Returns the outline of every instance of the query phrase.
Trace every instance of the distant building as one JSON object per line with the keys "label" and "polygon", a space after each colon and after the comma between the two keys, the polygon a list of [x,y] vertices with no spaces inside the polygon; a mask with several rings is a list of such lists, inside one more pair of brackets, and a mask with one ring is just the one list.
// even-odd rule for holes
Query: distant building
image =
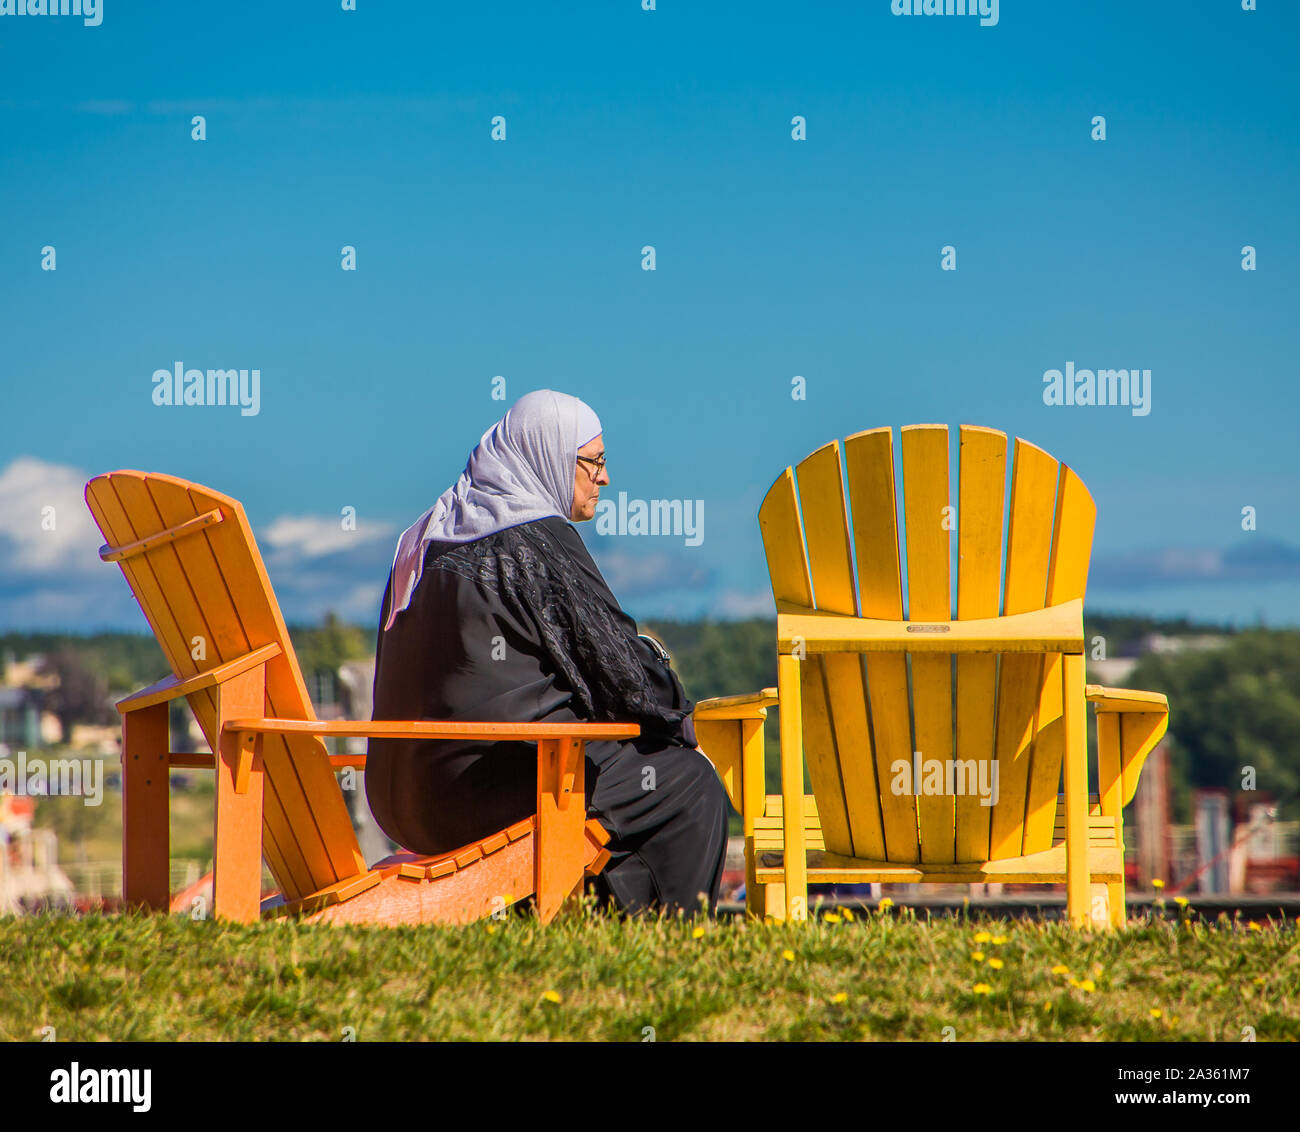
{"label": "distant building", "polygon": [[1188,651],[1196,651],[1223,647],[1228,641],[1228,637],[1221,634],[1203,634],[1172,636],[1156,632],[1151,632],[1143,635],[1131,648],[1133,654],[1096,659],[1089,656],[1086,662],[1088,681],[1111,687],[1123,687],[1130,674],[1144,655],[1152,653],[1165,655]]}
{"label": "distant building", "polygon": [[22,750],[34,749],[42,745],[42,708],[43,694],[35,688],[0,686],[0,744],[11,749]]}
{"label": "distant building", "polygon": [[1138,662],[1139,657],[1116,657],[1103,659],[1086,659],[1087,682],[1111,687],[1124,687],[1129,675]]}
{"label": "distant building", "polygon": [[1143,635],[1139,645],[1139,652],[1143,654],[1148,653],[1168,654],[1191,650],[1196,651],[1222,647],[1229,641],[1226,636],[1219,634],[1206,634],[1170,636],[1156,632]]}

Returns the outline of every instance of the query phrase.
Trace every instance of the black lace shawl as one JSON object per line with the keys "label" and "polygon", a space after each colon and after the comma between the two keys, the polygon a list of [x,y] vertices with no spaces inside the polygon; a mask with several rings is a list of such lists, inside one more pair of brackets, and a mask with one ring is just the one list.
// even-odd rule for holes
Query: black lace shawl
{"label": "black lace shawl", "polygon": [[697,744],[689,715],[693,708],[674,672],[651,645],[638,635],[636,622],[620,608],[574,527],[558,518],[529,522],[469,543],[454,545],[426,561],[425,569],[448,571],[486,587],[517,619],[535,626],[547,656],[573,694],[575,715],[594,721],[625,721],[641,723],[646,733],[669,734],[690,747]]}

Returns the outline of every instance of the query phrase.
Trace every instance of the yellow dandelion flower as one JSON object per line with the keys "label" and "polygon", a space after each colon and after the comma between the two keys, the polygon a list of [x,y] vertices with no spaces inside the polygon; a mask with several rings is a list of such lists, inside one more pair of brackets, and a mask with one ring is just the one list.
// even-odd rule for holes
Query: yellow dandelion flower
{"label": "yellow dandelion flower", "polygon": [[541,996],[543,1000],[550,1003],[557,1004],[562,1001],[561,995],[556,990],[547,990]]}
{"label": "yellow dandelion flower", "polygon": [[1163,1013],[1161,1009],[1152,1007],[1150,1010],[1150,1014],[1153,1019],[1160,1019]]}
{"label": "yellow dandelion flower", "polygon": [[848,997],[846,992],[839,992],[829,998],[832,1004],[841,1004],[847,1001]]}
{"label": "yellow dandelion flower", "polygon": [[893,898],[885,897],[879,901],[878,908],[882,910],[893,906],[895,902],[891,899]]}
{"label": "yellow dandelion flower", "polygon": [[1252,920],[1247,923],[1248,930],[1255,931],[1262,931],[1262,928],[1260,924]]}
{"label": "yellow dandelion flower", "polygon": [[1160,889],[1164,887],[1165,883],[1162,879],[1152,879],[1152,886],[1156,889]]}
{"label": "yellow dandelion flower", "polygon": [[993,945],[1004,945],[1007,941],[1007,937],[1003,936],[996,936],[998,937],[993,937],[991,941]]}
{"label": "yellow dandelion flower", "polygon": [[991,958],[988,962],[989,967],[996,970],[1002,969],[1004,963],[1001,959],[995,958]]}
{"label": "yellow dandelion flower", "polygon": [[1092,979],[1084,979],[1079,985],[1080,989],[1086,992],[1093,992],[1096,988],[1095,984]]}
{"label": "yellow dandelion flower", "polygon": [[1256,976],[1253,981],[1255,985],[1264,985],[1266,981],[1265,977],[1261,975],[1262,976]]}
{"label": "yellow dandelion flower", "polygon": [[1068,976],[1070,973],[1068,967],[1064,965],[1059,964],[1051,967],[1051,973],[1057,975],[1063,975]]}
{"label": "yellow dandelion flower", "polygon": [[833,924],[837,924],[841,922],[841,917],[834,913],[826,913],[823,917],[824,922]]}
{"label": "yellow dandelion flower", "polygon": [[782,952],[783,959],[789,962],[793,962],[795,958],[794,951],[787,949]]}
{"label": "yellow dandelion flower", "polygon": [[846,921],[850,922],[854,922],[855,918],[854,914],[851,909],[847,908],[841,909],[841,914]]}
{"label": "yellow dandelion flower", "polygon": [[1180,896],[1174,898],[1176,904],[1181,907],[1185,907],[1189,904],[1188,898]]}
{"label": "yellow dandelion flower", "polygon": [[971,953],[971,959],[977,963],[985,961],[985,954],[981,951],[976,951]]}
{"label": "yellow dandelion flower", "polygon": [[982,994],[986,995],[991,993],[991,987],[987,984],[984,983],[974,984],[973,991],[976,994]]}
{"label": "yellow dandelion flower", "polygon": [[1099,977],[1104,973],[1104,967],[1099,963],[1094,963],[1092,970],[1093,975]]}
{"label": "yellow dandelion flower", "polygon": [[702,926],[698,926],[693,929],[692,936],[693,939],[701,939],[705,934],[705,930]]}
{"label": "yellow dandelion flower", "polygon": [[1045,1001],[1042,1005],[1044,1011],[1049,1011],[1053,1009],[1053,1004],[1049,1001]]}
{"label": "yellow dandelion flower", "polygon": [[1072,987],[1078,988],[1082,985],[1079,980],[1071,976],[1068,981]]}
{"label": "yellow dandelion flower", "polygon": [[495,924],[489,923],[486,926],[486,930],[487,934],[494,934],[496,930]]}
{"label": "yellow dandelion flower", "polygon": [[992,941],[992,937],[990,933],[982,931],[973,936],[976,943],[987,943]]}

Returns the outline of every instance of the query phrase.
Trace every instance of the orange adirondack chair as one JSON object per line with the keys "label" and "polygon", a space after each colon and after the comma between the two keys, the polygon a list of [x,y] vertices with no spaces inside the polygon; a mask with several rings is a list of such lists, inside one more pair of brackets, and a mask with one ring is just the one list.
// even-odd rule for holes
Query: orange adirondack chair
{"label": "orange adirondack chair", "polygon": [[[125,903],[166,912],[169,898],[169,769],[204,766],[217,772],[212,914],[246,923],[264,915],[300,914],[309,921],[374,923],[471,922],[532,894],[541,921],[550,921],[567,898],[608,860],[608,832],[584,814],[584,741],[635,737],[637,724],[533,724],[412,721],[317,721],[245,512],[236,500],[174,477],[126,470],[95,477],[86,487],[86,501],[107,542],[99,557],[119,564],[172,669],[170,676],[118,703],[123,722],[123,894]],[[366,866],[335,773],[345,766],[364,768],[365,756],[330,756],[323,736],[415,736],[535,740],[538,747],[537,814],[453,853],[429,857],[403,852]],[[169,752],[168,703],[185,696],[212,750],[208,755]],[[263,857],[285,901],[262,909],[260,888]]]}
{"label": "orange adirondack chair", "polygon": [[[1076,473],[1033,445],[1016,438],[1005,522],[1007,437],[994,429],[961,426],[957,508],[949,491],[949,430],[940,424],[901,429],[903,519],[899,517],[892,430],[880,427],[825,445],[776,479],[758,516],[778,613],[778,688],[731,700],[732,723],[696,726],[703,742],[709,727],[731,728],[731,758],[724,778],[745,821],[749,911],[804,920],[808,883],[971,882],[1065,883],[1070,923],[1115,927],[1125,923],[1122,809],[1133,797],[1145,757],[1167,730],[1168,704],[1165,695],[1086,685],[1082,609],[1097,510]],[[765,795],[761,727],[767,707],[780,704],[782,794]],[[1096,793],[1088,793],[1085,704],[1097,711]],[[956,615],[950,577],[953,549],[957,550]],[[965,786],[997,782],[984,796]],[[803,793],[805,759],[813,794]],[[906,592],[899,552],[906,551]]]}

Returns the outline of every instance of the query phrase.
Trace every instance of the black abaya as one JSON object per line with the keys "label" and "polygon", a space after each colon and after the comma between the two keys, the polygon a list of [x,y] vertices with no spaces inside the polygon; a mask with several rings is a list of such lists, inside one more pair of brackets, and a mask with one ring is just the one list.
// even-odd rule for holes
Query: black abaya
{"label": "black abaya", "polygon": [[[633,741],[586,744],[587,809],[611,833],[611,857],[596,886],[628,912],[657,907],[697,911],[703,895],[711,912],[718,898],[730,804],[711,762],[696,749],[690,703],[670,668],[617,604],[573,525],[557,516],[522,524],[466,544],[430,542],[418,586],[390,629],[378,634],[373,718],[524,722],[589,720],[639,723],[643,734]],[[533,743],[371,739],[365,777],[368,800],[377,823],[394,840],[416,853],[442,853],[493,833],[535,812],[536,748]],[[379,624],[387,621],[393,580],[390,576]]]}

